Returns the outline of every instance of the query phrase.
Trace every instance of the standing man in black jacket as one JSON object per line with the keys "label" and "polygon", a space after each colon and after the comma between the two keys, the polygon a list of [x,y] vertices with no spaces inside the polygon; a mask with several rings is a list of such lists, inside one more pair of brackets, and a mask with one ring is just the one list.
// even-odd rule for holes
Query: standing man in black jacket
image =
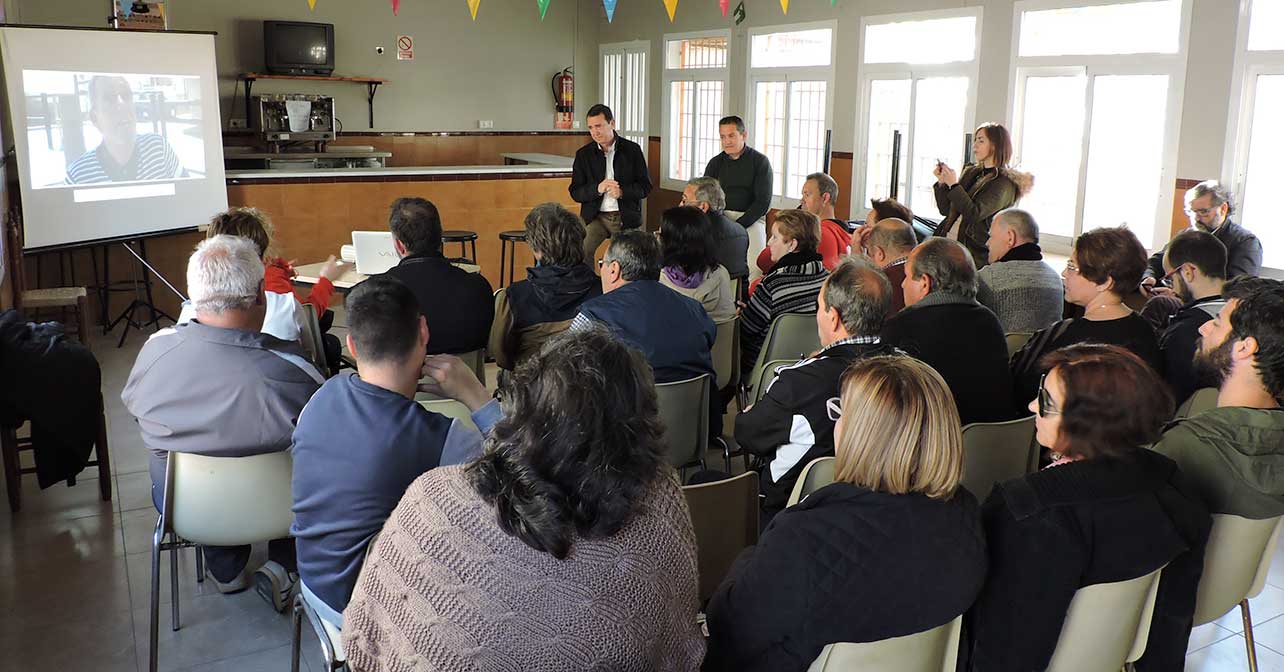
{"label": "standing man in black jacket", "polygon": [[576,152],[569,192],[573,199],[581,204],[581,217],[586,224],[585,257],[591,264],[599,246],[622,229],[639,228],[642,223],[641,204],[652,188],[643,152],[638,144],[616,134],[613,114],[608,106],[598,103],[589,108],[586,119],[592,140]]}
{"label": "standing man in black jacket", "polygon": [[773,193],[773,174],[770,162],[766,156],[746,145],[746,126],[739,116],[726,116],[719,121],[719,136],[724,151],[710,159],[703,176],[716,178],[724,190],[726,203],[725,214],[745,228],[749,236],[747,264],[751,282],[763,274],[755,262],[766,245],[767,238],[765,217],[770,207]]}

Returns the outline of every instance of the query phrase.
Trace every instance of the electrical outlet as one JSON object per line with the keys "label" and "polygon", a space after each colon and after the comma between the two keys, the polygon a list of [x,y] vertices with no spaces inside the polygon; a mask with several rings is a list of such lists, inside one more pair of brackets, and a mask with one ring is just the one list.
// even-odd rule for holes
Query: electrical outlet
{"label": "electrical outlet", "polygon": [[479,120],[478,125],[479,129],[494,129],[494,120]]}
{"label": "electrical outlet", "polygon": [[231,118],[229,122],[229,128],[232,130],[244,130],[248,128],[247,120],[242,118]]}

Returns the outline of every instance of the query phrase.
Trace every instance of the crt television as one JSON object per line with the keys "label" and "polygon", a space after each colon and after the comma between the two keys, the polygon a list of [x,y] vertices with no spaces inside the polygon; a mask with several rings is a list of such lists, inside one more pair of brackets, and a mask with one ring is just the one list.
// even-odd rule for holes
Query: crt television
{"label": "crt television", "polygon": [[335,69],[334,39],[334,26],[330,24],[280,21],[265,21],[262,26],[265,51],[265,66],[269,74],[330,76]]}

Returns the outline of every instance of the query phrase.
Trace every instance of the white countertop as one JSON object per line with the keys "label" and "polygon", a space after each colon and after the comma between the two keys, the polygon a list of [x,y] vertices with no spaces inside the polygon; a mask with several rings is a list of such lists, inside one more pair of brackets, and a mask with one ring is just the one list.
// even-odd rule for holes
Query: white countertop
{"label": "white countertop", "polygon": [[229,170],[224,173],[229,181],[281,178],[333,178],[356,177],[383,177],[462,174],[487,174],[560,173],[571,174],[571,165],[562,166],[542,165],[509,165],[434,166],[416,167],[346,169],[284,170],[259,169],[255,170]]}
{"label": "white countertop", "polygon": [[504,153],[500,155],[507,159],[522,161],[532,164],[551,166],[571,167],[574,161],[573,157],[543,153]]}

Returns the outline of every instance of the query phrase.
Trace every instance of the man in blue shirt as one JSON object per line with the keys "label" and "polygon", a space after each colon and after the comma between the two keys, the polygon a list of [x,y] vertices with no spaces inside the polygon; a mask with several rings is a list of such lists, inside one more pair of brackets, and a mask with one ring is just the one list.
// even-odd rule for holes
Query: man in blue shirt
{"label": "man in blue shirt", "polygon": [[430,376],[423,390],[457,399],[470,409],[475,426],[487,432],[499,417],[499,408],[472,374],[460,385],[466,365],[456,357],[443,355],[425,359],[429,332],[414,292],[396,278],[378,275],[358,285],[347,297],[347,347],[357,361],[358,372],[342,374],[327,381],[304,408],[293,435],[293,491],[295,520],[290,533],[295,537],[303,596],[322,618],[338,628],[363,562],[367,547],[414,479],[436,466],[469,462],[481,454],[481,433],[459,421],[428,411],[413,399],[423,376]]}

